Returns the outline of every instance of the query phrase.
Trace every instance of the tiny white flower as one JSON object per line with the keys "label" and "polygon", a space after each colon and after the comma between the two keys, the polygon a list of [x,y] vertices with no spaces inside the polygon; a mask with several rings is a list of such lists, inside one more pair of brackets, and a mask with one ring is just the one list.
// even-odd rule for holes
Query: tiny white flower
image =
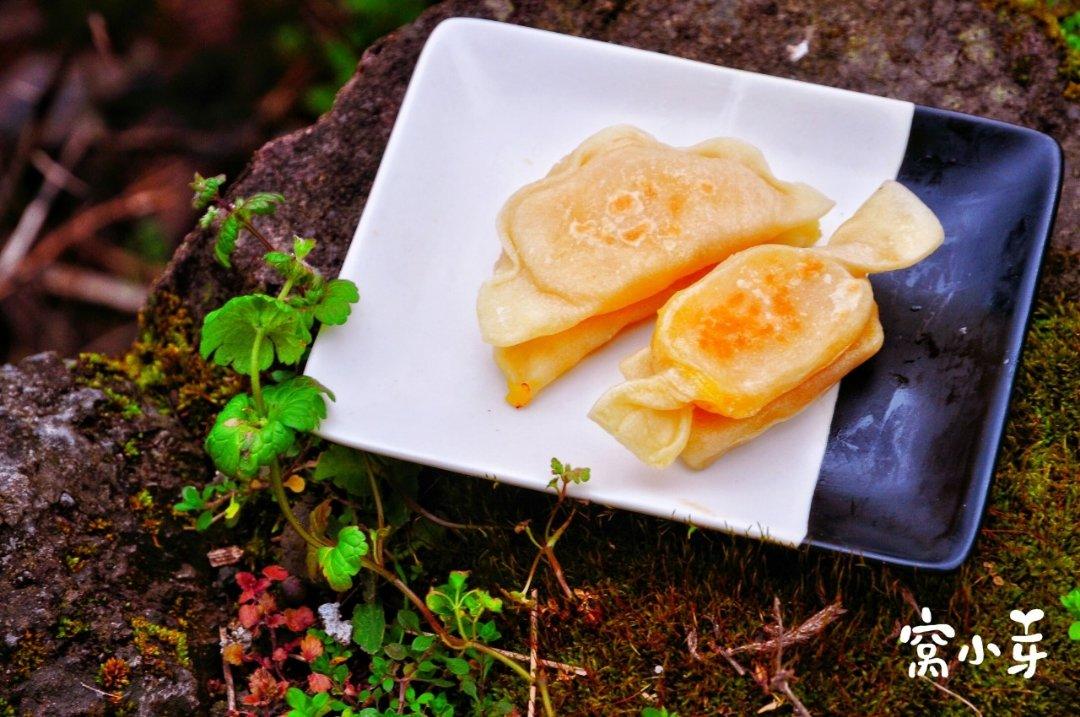
{"label": "tiny white flower", "polygon": [[340,612],[340,603],[326,603],[318,607],[317,611],[323,623],[324,629],[329,636],[342,645],[348,645],[351,640],[353,627],[350,621],[342,619]]}

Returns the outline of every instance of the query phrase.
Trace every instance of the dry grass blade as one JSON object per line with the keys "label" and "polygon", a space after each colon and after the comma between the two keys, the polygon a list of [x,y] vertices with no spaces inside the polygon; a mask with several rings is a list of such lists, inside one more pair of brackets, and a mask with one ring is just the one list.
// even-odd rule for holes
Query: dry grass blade
{"label": "dry grass blade", "polygon": [[975,705],[965,698],[957,693],[923,675],[918,675],[921,679],[925,680],[934,687],[955,698],[971,709],[977,717],[982,717],[982,713]]}

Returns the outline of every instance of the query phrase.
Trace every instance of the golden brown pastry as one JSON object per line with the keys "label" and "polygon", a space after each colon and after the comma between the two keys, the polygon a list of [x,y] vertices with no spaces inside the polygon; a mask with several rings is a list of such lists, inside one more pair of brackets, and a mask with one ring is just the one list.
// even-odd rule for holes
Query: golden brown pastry
{"label": "golden brown pastry", "polygon": [[557,164],[546,177],[519,190],[506,202],[497,221],[503,249],[492,278],[481,287],[477,308],[483,339],[496,348],[496,360],[507,376],[510,402],[522,406],[538,391],[628,325],[649,316],[679,287],[680,280],[717,264],[734,252],[765,242],[810,246],[819,236],[818,221],[833,203],[805,184],[782,182],[773,176],[758,149],[734,139],[713,139],[685,149],[666,146],[640,130],[622,126],[600,131]]}
{"label": "golden brown pastry", "polygon": [[886,182],[833,236],[827,247],[802,248],[774,245],[759,246],[734,254],[694,285],[675,294],[660,311],[650,347],[624,362],[623,371],[630,380],[607,391],[589,415],[649,465],[664,467],[681,455],[689,466],[699,468],[780,421],[787,420],[881,347],[882,333],[867,273],[904,268],[924,258],[941,244],[944,235],[940,223],[926,206],[897,182]]}

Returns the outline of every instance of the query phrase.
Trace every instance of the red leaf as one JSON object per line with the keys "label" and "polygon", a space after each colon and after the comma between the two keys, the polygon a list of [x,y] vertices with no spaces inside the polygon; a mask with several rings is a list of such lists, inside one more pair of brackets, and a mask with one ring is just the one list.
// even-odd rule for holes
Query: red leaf
{"label": "red leaf", "polygon": [[259,623],[261,617],[262,611],[257,605],[249,604],[245,604],[240,607],[239,612],[239,620],[243,628],[250,629]]}
{"label": "red leaf", "polygon": [[243,571],[236,574],[235,579],[239,587],[243,590],[253,590],[257,582],[257,579],[255,575],[249,572],[243,572]]}
{"label": "red leaf", "polygon": [[258,598],[257,602],[265,612],[272,612],[277,610],[276,601],[274,595],[268,592],[263,592]]}
{"label": "red leaf", "polygon": [[281,699],[284,695],[289,684],[284,681],[278,682],[267,669],[260,667],[249,678],[249,685],[250,693],[242,699],[244,703],[255,706],[267,706]]}
{"label": "red leaf", "polygon": [[325,675],[318,673],[313,673],[308,676],[308,681],[309,691],[313,693],[319,693],[328,691],[332,686],[332,681]]}
{"label": "red leaf", "polygon": [[262,574],[267,578],[273,581],[284,581],[290,574],[282,567],[276,565],[272,565],[263,569]]}
{"label": "red leaf", "polygon": [[290,608],[283,611],[285,623],[289,630],[299,633],[304,632],[316,622],[312,610],[306,606],[294,609]]}
{"label": "red leaf", "polygon": [[324,645],[319,639],[313,635],[307,635],[299,642],[301,658],[310,663],[324,653]]}

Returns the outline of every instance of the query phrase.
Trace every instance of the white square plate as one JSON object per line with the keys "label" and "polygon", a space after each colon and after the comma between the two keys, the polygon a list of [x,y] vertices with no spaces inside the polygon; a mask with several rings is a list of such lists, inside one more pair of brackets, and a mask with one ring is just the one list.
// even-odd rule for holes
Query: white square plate
{"label": "white square plate", "polygon": [[601,128],[622,123],[634,125],[673,145],[689,145],[714,136],[733,136],[760,146],[775,173],[784,180],[809,182],[838,203],[822,224],[826,236],[884,180],[895,177],[904,154],[914,107],[909,103],[717,67],[644,51],[488,21],[452,18],[436,28],[421,55],[340,276],[356,281],[363,297],[346,326],[322,328],[305,370],[337,394],[319,433],[329,440],[400,458],[541,490],[546,489],[550,457],[592,468],[592,481],[573,490],[577,498],[794,544],[805,538],[810,504],[826,444],[836,396],[834,388],[801,414],[697,473],[679,464],[660,471],[645,466],[585,416],[600,394],[620,379],[617,362],[648,342],[650,324],[629,331],[549,387],[528,407],[517,411],[504,401],[505,383],[479,333],[475,309],[476,294],[500,251],[494,218],[509,194],[539,177],[581,141]]}

